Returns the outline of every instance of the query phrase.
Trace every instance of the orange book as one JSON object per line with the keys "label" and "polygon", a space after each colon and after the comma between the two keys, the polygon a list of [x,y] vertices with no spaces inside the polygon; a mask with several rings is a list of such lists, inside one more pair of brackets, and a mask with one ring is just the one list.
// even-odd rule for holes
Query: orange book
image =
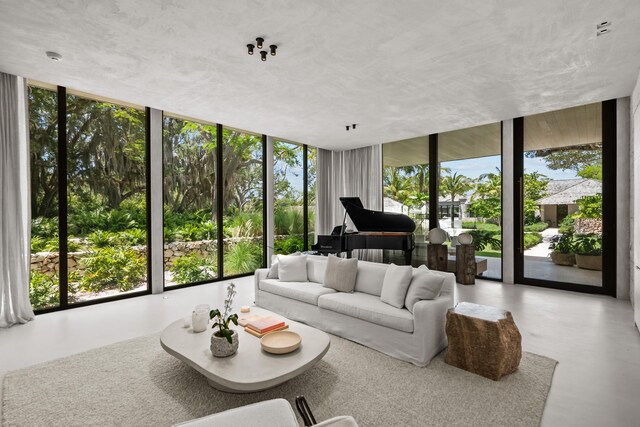
{"label": "orange book", "polygon": [[248,333],[259,338],[261,338],[268,333],[283,330],[288,329],[289,326],[285,324],[285,325],[282,326],[278,328],[264,333],[260,333],[255,331],[248,327],[245,327],[244,330]]}
{"label": "orange book", "polygon": [[256,320],[247,322],[247,326],[255,331],[263,334],[285,325],[284,321],[271,317],[268,317]]}
{"label": "orange book", "polygon": [[243,327],[247,326],[247,323],[261,319],[264,316],[255,315],[251,315],[249,316],[244,316],[239,318],[238,320],[238,324]]}

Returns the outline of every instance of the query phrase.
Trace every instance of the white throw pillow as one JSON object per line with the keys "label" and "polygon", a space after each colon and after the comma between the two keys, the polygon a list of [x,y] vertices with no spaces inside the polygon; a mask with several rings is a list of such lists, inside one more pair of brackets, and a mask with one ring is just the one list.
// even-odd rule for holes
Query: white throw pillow
{"label": "white throw pillow", "polygon": [[434,274],[427,269],[420,268],[413,272],[413,276],[408,290],[406,296],[404,303],[407,309],[412,313],[415,304],[421,300],[432,300],[438,297],[444,284],[444,277]]}
{"label": "white throw pillow", "polygon": [[[278,259],[278,255],[274,254],[271,259],[271,266],[268,273],[266,278],[269,279],[279,279]],[[301,255],[301,252],[295,252],[291,254],[289,255]]]}
{"label": "white throw pillow", "polygon": [[352,292],[354,291],[358,267],[358,262],[357,258],[349,259],[340,258],[334,255],[329,255],[327,261],[324,279],[324,287],[328,287],[340,292]]}
{"label": "white throw pillow", "polygon": [[307,272],[307,264],[306,255],[278,255],[278,275],[280,280],[288,282],[304,282],[308,281]]}
{"label": "white throw pillow", "polygon": [[385,274],[380,298],[384,302],[397,308],[401,308],[404,306],[408,288],[411,282],[413,269],[411,266],[399,266],[394,264],[390,264]]}

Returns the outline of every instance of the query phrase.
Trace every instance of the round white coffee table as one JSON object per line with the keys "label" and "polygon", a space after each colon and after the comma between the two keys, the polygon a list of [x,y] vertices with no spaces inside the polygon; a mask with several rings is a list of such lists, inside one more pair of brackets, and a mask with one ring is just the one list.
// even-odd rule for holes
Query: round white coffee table
{"label": "round white coffee table", "polygon": [[300,348],[289,354],[275,355],[261,350],[260,339],[247,333],[239,326],[235,327],[238,333],[239,345],[237,353],[225,358],[215,358],[209,350],[212,329],[208,328],[205,332],[194,333],[192,328],[185,328],[181,319],[171,324],[161,332],[160,344],[170,354],[186,363],[205,376],[212,387],[225,392],[242,393],[256,392],[276,386],[306,371],[325,355],[330,345],[329,336],[324,332],[306,325],[288,319],[264,309],[252,306],[250,315],[269,315],[285,320],[290,330],[299,334],[302,339]]}

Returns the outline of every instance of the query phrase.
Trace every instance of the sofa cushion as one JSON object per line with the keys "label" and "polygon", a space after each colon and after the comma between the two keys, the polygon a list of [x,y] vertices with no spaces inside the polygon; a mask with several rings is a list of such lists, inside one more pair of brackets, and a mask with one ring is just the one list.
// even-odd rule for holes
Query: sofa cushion
{"label": "sofa cushion", "polygon": [[405,304],[405,300],[409,286],[412,279],[413,269],[410,265],[404,266],[399,266],[392,263],[388,267],[384,277],[382,290],[380,296],[380,300],[397,308],[402,308]]}
{"label": "sofa cushion", "polygon": [[358,264],[358,273],[356,279],[355,292],[362,292],[380,297],[382,289],[383,281],[388,265],[386,264],[376,263],[363,261]]}
{"label": "sofa cushion", "polygon": [[324,281],[325,272],[327,261],[327,257],[321,256],[307,255],[307,272],[309,281],[322,284]]}
{"label": "sofa cushion", "polygon": [[307,263],[305,255],[278,255],[278,276],[280,280],[288,282],[305,282],[308,280],[307,271]]}
{"label": "sofa cushion", "polygon": [[[267,275],[267,278],[272,279],[278,279],[279,277],[278,259],[278,255],[274,254],[271,258],[271,266]],[[288,255],[302,255],[302,253],[300,252],[295,252],[291,254]]]}
{"label": "sofa cushion", "polygon": [[334,255],[329,255],[327,260],[325,273],[324,276],[324,286],[340,292],[353,292],[355,286],[356,276],[358,272],[358,261],[356,258],[352,259],[347,259],[339,258]]}
{"label": "sofa cushion", "polygon": [[286,282],[275,279],[265,279],[259,282],[259,289],[273,294],[293,299],[310,304],[317,305],[319,296],[334,293],[337,291],[312,282]]}
{"label": "sofa cushion", "polygon": [[379,296],[371,295],[362,292],[346,293],[339,292],[330,294],[323,295],[318,298],[318,306],[322,308],[353,317],[372,323],[409,333],[413,332],[414,326],[414,321],[413,316],[408,310],[395,308],[381,301]]}
{"label": "sofa cushion", "polygon": [[432,300],[438,297],[445,281],[445,278],[432,272],[427,269],[417,269],[413,271],[413,276],[405,299],[404,304],[409,311],[413,313],[413,307],[419,300]]}

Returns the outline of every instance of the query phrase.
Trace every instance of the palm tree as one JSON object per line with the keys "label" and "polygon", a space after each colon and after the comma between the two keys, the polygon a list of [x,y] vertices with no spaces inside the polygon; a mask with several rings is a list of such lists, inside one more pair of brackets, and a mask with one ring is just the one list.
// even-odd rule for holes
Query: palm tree
{"label": "palm tree", "polygon": [[455,173],[452,175],[446,175],[441,177],[440,184],[440,191],[444,196],[449,195],[451,199],[451,228],[454,228],[454,204],[456,196],[462,195],[470,189],[472,185],[470,179],[465,176]]}
{"label": "palm tree", "polygon": [[384,171],[384,192],[388,197],[403,204],[404,205],[411,191],[411,185],[410,178],[402,175],[399,168],[391,167],[386,167]]}

